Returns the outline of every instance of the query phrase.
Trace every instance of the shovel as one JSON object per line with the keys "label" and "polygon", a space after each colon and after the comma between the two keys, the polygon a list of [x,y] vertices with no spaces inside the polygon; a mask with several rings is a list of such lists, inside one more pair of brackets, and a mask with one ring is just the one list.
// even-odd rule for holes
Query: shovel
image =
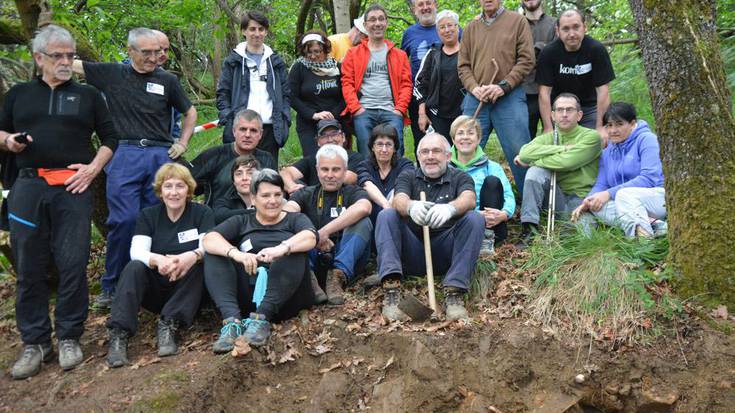
{"label": "shovel", "polygon": [[[398,307],[414,321],[424,321],[433,314],[438,314],[435,295],[433,271],[433,265],[431,253],[429,230],[429,226],[423,226],[423,239],[427,273],[426,276],[428,287],[429,303],[428,307],[414,296],[409,294],[404,297],[399,304]],[[426,201],[426,196],[423,190],[420,194],[420,201]]]}

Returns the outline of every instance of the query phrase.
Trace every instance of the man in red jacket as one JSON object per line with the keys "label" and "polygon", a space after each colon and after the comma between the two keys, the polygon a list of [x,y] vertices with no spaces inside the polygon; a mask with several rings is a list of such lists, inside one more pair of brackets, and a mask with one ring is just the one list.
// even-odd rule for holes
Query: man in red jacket
{"label": "man in red jacket", "polygon": [[343,115],[351,114],[358,143],[358,151],[366,157],[369,153],[368,142],[372,128],[380,123],[389,123],[397,129],[400,145],[399,152],[402,156],[404,151],[403,138],[403,126],[408,124],[407,110],[412,94],[412,81],[409,61],[406,53],[384,37],[388,24],[388,15],[382,6],[375,4],[368,7],[364,15],[364,24],[369,36],[359,44],[348,51],[342,64],[342,92],[347,105]]}

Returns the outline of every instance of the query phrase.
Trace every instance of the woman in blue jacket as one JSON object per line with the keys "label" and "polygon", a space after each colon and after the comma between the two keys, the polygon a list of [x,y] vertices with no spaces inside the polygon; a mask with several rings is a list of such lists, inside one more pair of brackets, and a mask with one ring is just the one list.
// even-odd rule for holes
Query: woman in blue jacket
{"label": "woman in blue jacket", "polygon": [[264,43],[269,27],[269,22],[266,16],[256,11],[247,11],[241,19],[241,29],[246,41],[237,45],[223,63],[221,73],[216,92],[216,100],[219,113],[219,124],[224,126],[223,143],[233,142],[232,125],[234,115],[241,109],[252,109],[261,116],[263,123],[263,134],[257,147],[271,153],[277,164],[279,148],[284,146],[289,133],[290,121],[290,93],[286,65],[282,58]]}
{"label": "woman in blue jacket", "polygon": [[515,198],[510,183],[501,166],[497,163],[488,159],[483,150],[479,147],[481,132],[480,123],[472,117],[462,115],[452,122],[450,129],[451,138],[454,143],[451,149],[451,165],[467,173],[474,180],[477,197],[476,209],[484,216],[486,225],[485,238],[481,247],[480,255],[487,256],[494,254],[494,244],[501,244],[507,237],[507,221],[513,216],[515,209]]}
{"label": "woman in blue jacket", "polygon": [[600,158],[598,176],[595,184],[583,202],[572,214],[572,219],[576,220],[583,212],[590,211],[608,225],[619,225],[628,237],[649,237],[665,233],[665,223],[660,220],[666,218],[664,180],[658,141],[646,122],[638,119],[634,105],[622,102],[615,102],[610,105],[602,119],[609,137],[609,145],[604,149]]}

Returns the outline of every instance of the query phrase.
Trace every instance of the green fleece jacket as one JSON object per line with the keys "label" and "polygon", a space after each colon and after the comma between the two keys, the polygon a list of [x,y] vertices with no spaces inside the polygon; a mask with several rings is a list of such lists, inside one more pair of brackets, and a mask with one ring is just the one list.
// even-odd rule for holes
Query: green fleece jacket
{"label": "green fleece jacket", "polygon": [[558,145],[553,145],[553,132],[541,135],[522,147],[519,153],[520,160],[525,163],[557,172],[557,183],[564,193],[573,193],[582,198],[586,196],[596,180],[598,169],[598,159],[601,153],[601,139],[596,130],[578,126],[569,132],[564,133],[559,130],[559,140]]}

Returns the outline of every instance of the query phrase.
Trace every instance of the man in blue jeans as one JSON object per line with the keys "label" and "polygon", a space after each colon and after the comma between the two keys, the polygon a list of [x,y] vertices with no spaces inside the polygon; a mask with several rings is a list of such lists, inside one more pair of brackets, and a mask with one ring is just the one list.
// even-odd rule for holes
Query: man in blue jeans
{"label": "man in blue jeans", "polygon": [[[340,305],[344,303],[344,286],[360,274],[364,268],[370,255],[370,245],[373,229],[370,219],[372,205],[365,190],[359,186],[345,184],[345,177],[347,170],[348,156],[346,150],[340,146],[328,144],[321,147],[316,154],[317,170],[319,184],[303,188],[292,194],[283,210],[291,212],[301,212],[307,215],[318,231],[318,244],[310,254],[310,262],[312,270],[319,275],[323,270],[327,270],[326,283],[326,293],[329,304]],[[321,292],[314,288],[316,293]]]}
{"label": "man in blue jeans", "polygon": [[346,106],[343,116],[352,115],[354,130],[357,137],[358,152],[367,157],[369,153],[368,143],[373,126],[383,123],[390,123],[398,132],[400,147],[398,151],[401,156],[404,152],[403,137],[403,126],[408,123],[407,112],[413,89],[410,66],[407,54],[385,38],[388,21],[387,13],[382,6],[375,4],[367,8],[364,17],[368,37],[359,44],[348,51],[342,64],[342,91]]}
{"label": "man in blue jeans", "polygon": [[[130,31],[128,37],[128,52],[131,64],[81,62],[75,59],[73,70],[86,78],[87,83],[94,86],[104,93],[120,140],[112,160],[106,167],[107,181],[106,191],[109,213],[105,273],[101,278],[102,292],[96,299],[94,305],[97,309],[109,309],[118,278],[126,264],[130,261],[130,246],[137,216],[140,210],[159,202],[153,191],[152,183],[156,172],[161,165],[183,155],[193,132],[197,116],[196,111],[183,90],[176,76],[160,68],[160,57],[163,51],[159,38],[154,31],[146,28],[137,28]],[[172,107],[184,115],[180,139],[175,143],[170,133]]]}
{"label": "man in blue jeans", "polygon": [[[444,288],[446,319],[451,320],[466,319],[468,315],[464,305],[463,296],[469,290],[471,277],[478,258],[485,227],[484,217],[475,210],[476,199],[474,182],[470,176],[458,169],[448,167],[451,155],[449,142],[442,135],[431,133],[420,140],[417,153],[420,169],[404,171],[398,178],[392,207],[379,212],[375,231],[378,261],[378,270],[384,292],[382,315],[391,320],[404,320],[408,317],[397,307],[401,299],[400,286],[401,278],[405,275],[422,275],[426,273],[425,259],[422,238],[422,226],[429,226],[434,270],[438,274],[445,274],[442,284]],[[426,201],[420,201],[420,192],[426,192]]]}
{"label": "man in blue jeans", "polygon": [[518,189],[521,194],[526,170],[511,162],[519,152],[520,148],[530,140],[528,128],[528,112],[525,92],[521,86],[524,78],[534,67],[535,60],[532,35],[526,19],[518,13],[504,8],[501,0],[495,1],[480,1],[483,11],[479,19],[471,21],[464,30],[458,59],[458,74],[465,88],[468,92],[464,98],[462,111],[464,115],[472,116],[482,101],[483,106],[477,118],[482,127],[480,147],[484,148],[491,132],[495,128],[506,159],[509,163]]}

